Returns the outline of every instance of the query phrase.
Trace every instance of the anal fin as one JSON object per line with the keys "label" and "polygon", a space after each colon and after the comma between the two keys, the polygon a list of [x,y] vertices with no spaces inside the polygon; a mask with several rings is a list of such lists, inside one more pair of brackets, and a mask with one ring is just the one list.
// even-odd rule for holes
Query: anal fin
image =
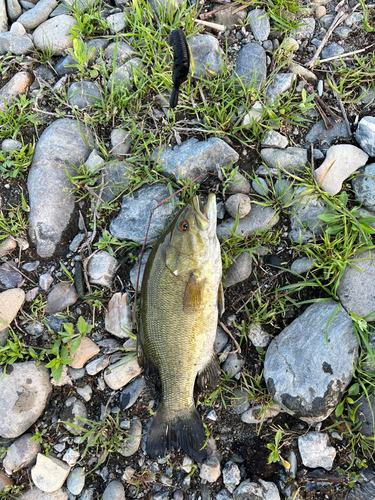
{"label": "anal fin", "polygon": [[220,368],[218,360],[216,354],[213,354],[211,359],[204,369],[199,372],[197,376],[197,383],[201,391],[214,391],[217,387],[219,383],[220,375]]}

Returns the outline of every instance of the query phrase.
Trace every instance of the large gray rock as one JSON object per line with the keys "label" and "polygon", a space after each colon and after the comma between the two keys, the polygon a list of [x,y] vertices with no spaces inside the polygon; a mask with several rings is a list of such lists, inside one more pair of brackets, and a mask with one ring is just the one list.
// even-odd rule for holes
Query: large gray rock
{"label": "large gray rock", "polygon": [[262,149],[260,154],[263,160],[271,170],[271,174],[277,174],[279,168],[281,171],[290,172],[299,171],[303,170],[307,162],[307,150],[295,147],[287,147],[286,149],[268,148]]}
{"label": "large gray rock", "polygon": [[[154,208],[165,199],[171,195],[166,186],[161,184],[148,185],[137,190],[133,193],[123,197],[120,214],[110,222],[110,231],[112,235],[121,240],[127,239],[143,244],[146,233],[150,212]],[[173,198],[172,201],[162,204],[155,212],[152,218],[147,240],[148,242],[155,241],[162,234],[162,230],[165,225],[171,218],[174,211]]]}
{"label": "large gray rock", "polygon": [[306,136],[306,142],[312,143],[318,141],[322,145],[326,144],[326,145],[330,146],[332,142],[339,138],[350,138],[344,121],[336,123],[332,118],[328,117],[329,120],[333,126],[331,129],[327,129],[325,125],[323,120],[318,121],[311,129]]}
{"label": "large gray rock", "polygon": [[30,362],[16,363],[8,366],[5,374],[0,380],[0,436],[8,438],[14,438],[19,436],[32,426],[43,412],[52,391],[48,370],[42,365],[37,366],[35,361],[28,361]]}
{"label": "large gray rock", "polygon": [[358,174],[352,179],[352,184],[357,200],[361,202],[363,206],[372,211],[375,211],[375,163],[371,163],[363,168],[359,169]]}
{"label": "large gray rock", "polygon": [[92,134],[83,124],[79,124],[74,120],[66,118],[57,120],[43,132],[36,146],[28,178],[28,186],[30,210],[29,222],[30,226],[29,233],[30,237],[37,247],[38,254],[42,257],[50,257],[54,252],[63,232],[68,225],[74,208],[75,198],[71,191],[71,184],[66,173],[75,176],[74,166],[77,167],[86,160],[92,148]]}
{"label": "large gray rock", "polygon": [[[258,231],[273,227],[279,221],[279,217],[272,207],[264,207],[254,204],[248,215],[239,220],[235,234],[244,238],[253,234]],[[225,238],[230,238],[235,225],[235,219],[229,218],[217,227],[217,236],[221,241]]]}
{"label": "large gray rock", "polygon": [[358,357],[358,343],[354,330],[351,318],[346,311],[333,300],[313,304],[286,328],[270,343],[266,355],[264,367],[264,375],[268,389],[275,402],[280,405],[283,409],[291,412],[301,419],[311,423],[319,422],[325,419],[336,407],[352,378],[352,372]]}
{"label": "large gray rock", "polygon": [[[234,149],[221,139],[217,138],[211,138],[205,141],[199,142],[196,138],[191,138],[184,142],[179,146],[172,148],[167,148],[158,155],[159,151],[155,150],[152,156],[153,160],[161,164],[165,175],[175,177],[176,179],[193,180],[200,175],[210,172],[217,172],[217,169],[234,163],[240,158]],[[204,179],[200,179],[200,182]]]}
{"label": "large gray rock", "polygon": [[25,28],[29,30],[37,28],[40,24],[47,20],[51,12],[57,7],[58,1],[56,0],[40,0],[34,8],[25,12],[18,18],[18,22],[20,22]]}
{"label": "large gray rock", "polygon": [[247,43],[240,51],[236,60],[235,72],[236,76],[240,78],[243,84],[252,88],[261,88],[265,82],[266,78],[266,52],[261,46],[255,43]]}
{"label": "large gray rock", "polygon": [[[55,54],[61,55],[67,48],[73,47],[73,42],[70,31],[72,27],[77,25],[77,21],[71,16],[65,14],[54,17],[44,22],[34,31],[33,36],[34,43],[37,48],[41,50],[47,50]],[[28,12],[32,12],[35,8]]]}
{"label": "large gray rock", "polygon": [[224,67],[224,54],[217,39],[213,36],[209,35],[197,35],[190,37],[188,41],[194,62],[194,77],[199,78],[203,76],[213,76],[222,74]]}
{"label": "large gray rock", "polygon": [[341,278],[337,290],[337,294],[342,304],[347,310],[360,316],[365,317],[367,321],[375,321],[375,260],[375,251],[367,252],[359,253],[354,259],[350,259],[350,262],[354,267],[347,265]]}

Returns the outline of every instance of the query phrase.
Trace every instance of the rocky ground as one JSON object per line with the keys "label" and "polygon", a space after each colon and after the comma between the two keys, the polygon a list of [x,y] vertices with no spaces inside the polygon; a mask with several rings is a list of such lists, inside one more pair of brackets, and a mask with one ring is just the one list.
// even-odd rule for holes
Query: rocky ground
{"label": "rocky ground", "polygon": [[[135,1],[59,3],[55,0],[8,0],[0,6],[0,135],[1,139],[0,190],[0,362],[5,372],[0,382],[1,498],[111,500],[129,498],[189,500],[375,499],[373,392],[374,387],[375,253],[375,111],[374,4],[350,2],[261,1],[253,3],[152,4]],[[218,207],[218,234],[222,248],[226,310],[218,325],[216,347],[223,372],[218,390],[211,394],[196,393],[197,406],[207,430],[208,461],[198,465],[177,449],[154,461],[145,453],[146,436],[161,395],[157,375],[145,379],[136,359],[136,331],[131,328],[139,259],[152,209],[175,193],[154,211],[141,264],[139,286],[150,247],[195,190],[204,200],[208,192],[216,192]],[[166,43],[171,29],[185,30],[193,61],[190,78],[181,87],[178,107],[168,107],[174,51]]]}

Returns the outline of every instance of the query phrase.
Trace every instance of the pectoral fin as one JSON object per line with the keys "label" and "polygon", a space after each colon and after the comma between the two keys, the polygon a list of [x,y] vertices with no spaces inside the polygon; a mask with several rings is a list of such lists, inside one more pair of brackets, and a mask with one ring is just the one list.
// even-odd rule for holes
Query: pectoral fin
{"label": "pectoral fin", "polygon": [[201,280],[198,280],[194,273],[191,273],[185,288],[185,291],[183,301],[183,309],[185,313],[190,314],[194,313],[198,310],[202,303],[206,281],[205,279]]}
{"label": "pectoral fin", "polygon": [[221,282],[220,282],[218,290],[218,307],[219,317],[220,315],[221,317],[225,310],[225,306],[224,295],[223,286]]}
{"label": "pectoral fin", "polygon": [[218,360],[216,354],[213,354],[211,359],[204,369],[199,372],[197,378],[197,382],[200,389],[204,391],[206,390],[210,391],[214,391],[217,387],[219,382],[220,374],[220,368]]}

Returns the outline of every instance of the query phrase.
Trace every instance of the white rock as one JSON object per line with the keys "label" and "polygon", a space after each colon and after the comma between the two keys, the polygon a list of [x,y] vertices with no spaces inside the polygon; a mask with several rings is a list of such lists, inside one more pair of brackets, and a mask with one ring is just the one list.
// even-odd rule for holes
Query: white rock
{"label": "white rock", "polygon": [[201,466],[200,474],[200,478],[210,483],[214,483],[219,478],[221,473],[220,462],[216,456],[212,455],[212,456],[208,458],[206,462]]}
{"label": "white rock", "polygon": [[107,331],[120,338],[128,338],[131,331],[132,323],[132,315],[130,299],[127,293],[117,292],[119,293],[114,294],[108,304],[107,312],[105,318],[105,327]]}
{"label": "white rock", "polygon": [[331,470],[336,454],[336,449],[329,445],[329,438],[328,434],[316,432],[309,432],[304,436],[298,438],[298,446],[302,461],[305,466],[311,468],[322,467],[327,470]]}
{"label": "white rock", "polygon": [[31,476],[34,483],[41,490],[48,493],[56,491],[63,485],[70,472],[70,467],[64,462],[52,457],[47,457],[39,453],[37,457],[37,462],[31,472]]}
{"label": "white rock", "polygon": [[362,150],[356,146],[345,144],[332,146],[327,150],[326,158],[322,165],[315,171],[314,176],[317,182],[323,190],[327,192],[333,196],[340,192],[344,180],[361,167],[367,163],[368,155]]}
{"label": "white rock", "polygon": [[251,341],[254,346],[257,347],[266,347],[270,342],[272,340],[272,336],[267,333],[259,324],[252,323],[249,327],[248,332],[248,337]]}

